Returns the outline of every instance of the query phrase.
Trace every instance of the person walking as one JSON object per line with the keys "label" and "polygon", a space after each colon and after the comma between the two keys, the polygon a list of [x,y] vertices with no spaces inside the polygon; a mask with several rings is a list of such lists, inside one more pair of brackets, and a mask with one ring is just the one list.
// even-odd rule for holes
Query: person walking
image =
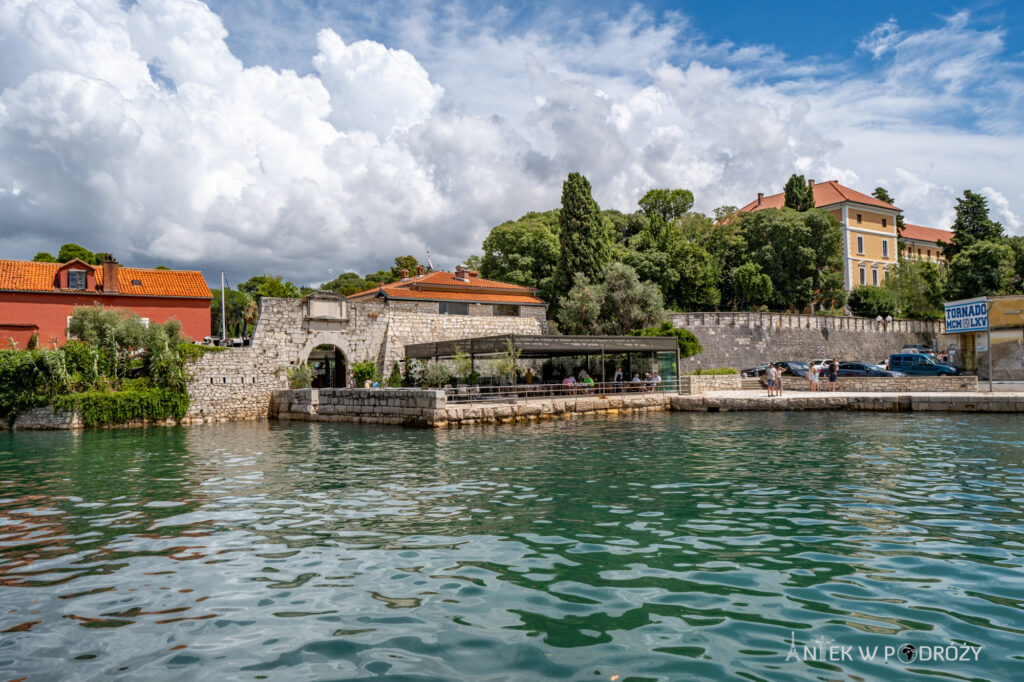
{"label": "person walking", "polygon": [[765,377],[769,397],[773,397],[776,385],[777,371],[774,364],[769,364],[766,370]]}
{"label": "person walking", "polygon": [[837,361],[834,357],[828,366],[828,376],[830,387],[830,392],[835,392],[838,373],[838,365]]}

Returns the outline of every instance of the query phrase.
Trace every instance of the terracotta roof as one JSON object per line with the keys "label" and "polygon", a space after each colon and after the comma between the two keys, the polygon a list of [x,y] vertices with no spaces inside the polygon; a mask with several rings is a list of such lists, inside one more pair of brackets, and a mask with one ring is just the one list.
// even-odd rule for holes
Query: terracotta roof
{"label": "terracotta roof", "polygon": [[946,230],[905,223],[901,234],[901,238],[935,243],[942,242],[952,243],[953,232]]}
{"label": "terracotta roof", "polygon": [[[135,268],[120,266],[118,272],[119,295],[132,295],[164,297],[213,298],[201,271],[162,270]],[[54,282],[57,272],[66,264],[8,260],[0,260],[0,290],[13,291],[31,291],[50,292],[55,291]],[[98,287],[103,285],[103,268],[99,266],[88,266],[93,269]]]}
{"label": "terracotta roof", "polygon": [[[834,180],[814,184],[815,207],[822,208],[845,202],[851,202],[900,212],[902,209],[842,185]],[[739,209],[739,212],[748,212],[770,208],[782,208],[785,204],[785,193],[780,193],[765,197],[759,206],[756,200]]]}
{"label": "terracotta roof", "polygon": [[503,303],[543,305],[544,301],[536,297],[536,289],[519,285],[485,279],[470,274],[465,281],[457,279],[453,273],[442,271],[435,271],[352,294],[348,298],[355,299],[381,295],[391,298],[407,300],[450,301],[489,303]]}

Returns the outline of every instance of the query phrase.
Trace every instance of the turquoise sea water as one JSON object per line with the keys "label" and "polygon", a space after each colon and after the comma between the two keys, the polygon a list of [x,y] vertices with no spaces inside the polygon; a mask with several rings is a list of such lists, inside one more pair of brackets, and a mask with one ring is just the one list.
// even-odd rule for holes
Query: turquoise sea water
{"label": "turquoise sea water", "polygon": [[[435,432],[354,425],[252,423],[123,431],[0,434],[0,679],[83,679],[705,680],[712,679],[1024,679],[1024,423],[1003,415],[792,414],[667,414]],[[976,661],[933,660],[934,646],[980,645]],[[788,660],[792,643],[798,655],[849,645],[851,660]],[[883,653],[910,643],[919,651],[910,664]],[[858,647],[879,652],[874,662],[863,660]]]}

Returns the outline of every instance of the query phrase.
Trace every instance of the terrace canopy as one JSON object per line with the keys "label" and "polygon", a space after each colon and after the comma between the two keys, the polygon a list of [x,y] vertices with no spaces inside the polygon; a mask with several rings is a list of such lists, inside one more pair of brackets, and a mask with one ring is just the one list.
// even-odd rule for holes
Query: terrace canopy
{"label": "terrace canopy", "polygon": [[405,345],[405,355],[406,359],[438,359],[451,358],[458,352],[467,354],[471,357],[500,355],[506,352],[510,345],[520,358],[595,357],[618,354],[649,354],[653,357],[665,358],[668,353],[675,362],[675,368],[679,368],[678,339],[674,336],[594,336],[505,334],[501,335]]}

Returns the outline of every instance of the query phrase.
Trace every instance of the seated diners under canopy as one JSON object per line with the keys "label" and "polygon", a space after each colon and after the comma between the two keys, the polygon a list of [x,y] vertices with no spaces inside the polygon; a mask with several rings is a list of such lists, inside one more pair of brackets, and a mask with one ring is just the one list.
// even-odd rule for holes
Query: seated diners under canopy
{"label": "seated diners under canopy", "polygon": [[679,362],[678,339],[674,336],[594,336],[505,334],[501,335],[405,345],[406,360],[441,360],[453,358],[458,353],[465,353],[474,362],[479,358],[497,358],[511,351],[521,360],[551,360],[557,358],[580,358],[579,366],[598,382],[612,381],[617,365],[623,365],[627,379],[635,372],[646,373],[657,367],[662,383],[675,384]]}

